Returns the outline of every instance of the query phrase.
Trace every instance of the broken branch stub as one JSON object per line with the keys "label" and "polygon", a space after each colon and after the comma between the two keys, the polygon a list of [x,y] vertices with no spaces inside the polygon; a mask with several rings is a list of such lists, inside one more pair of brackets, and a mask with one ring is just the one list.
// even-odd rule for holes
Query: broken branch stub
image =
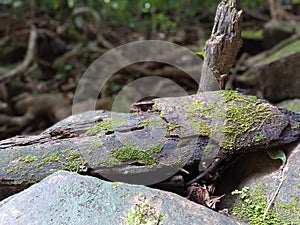
{"label": "broken branch stub", "polygon": [[[242,46],[241,29],[242,11],[238,11],[236,8],[236,0],[231,0],[227,1],[223,0],[218,6],[216,13],[213,30],[210,38],[207,42],[205,49],[206,54],[205,56],[201,73],[203,82],[200,83],[198,92],[203,91],[212,91],[220,88],[224,90],[226,77],[228,76],[230,69],[234,63],[237,54],[241,46]],[[218,87],[211,82],[206,82],[215,78],[217,79],[219,87]]]}

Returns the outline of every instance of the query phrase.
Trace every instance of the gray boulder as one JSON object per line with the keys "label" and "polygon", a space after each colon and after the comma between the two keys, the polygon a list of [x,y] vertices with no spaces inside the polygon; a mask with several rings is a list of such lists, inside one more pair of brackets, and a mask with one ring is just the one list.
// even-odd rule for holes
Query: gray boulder
{"label": "gray boulder", "polygon": [[62,171],[58,171],[31,187],[0,202],[0,224],[4,225],[9,224],[93,224],[101,225],[122,224],[168,224],[172,225],[179,224],[237,224],[235,221],[200,205],[191,202],[186,199],[175,194],[153,189],[143,186],[124,184],[126,183],[112,183],[88,176],[83,176],[73,173]]}
{"label": "gray boulder", "polygon": [[286,99],[299,98],[300,96],[300,39],[288,44],[281,48],[275,45],[274,49],[279,49],[272,54],[261,61],[257,63],[250,69],[242,75],[237,78],[237,82],[241,84],[253,87],[253,90],[260,94],[266,99],[272,102],[278,102]]}
{"label": "gray boulder", "polygon": [[300,113],[300,98],[295,98],[297,99],[292,99],[283,101],[277,104],[277,107],[282,108],[296,112]]}
{"label": "gray boulder", "polygon": [[[237,183],[237,187],[227,190],[227,195],[222,203],[221,207],[226,208],[232,208],[231,212],[241,219],[252,224],[261,224],[267,206],[270,205],[268,212],[265,217],[267,221],[262,224],[300,224],[300,167],[300,143],[295,147],[290,147],[287,162],[282,171],[282,160],[273,160],[264,153],[260,152],[247,155],[244,157],[227,172],[227,176],[232,178]],[[239,189],[239,192],[236,196],[229,193],[235,189]],[[225,177],[224,179],[227,183],[227,184],[232,182]]]}

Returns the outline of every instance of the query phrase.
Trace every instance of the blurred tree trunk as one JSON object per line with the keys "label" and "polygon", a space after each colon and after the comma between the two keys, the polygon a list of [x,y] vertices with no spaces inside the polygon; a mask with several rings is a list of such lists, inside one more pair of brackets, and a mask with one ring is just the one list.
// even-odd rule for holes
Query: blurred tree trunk
{"label": "blurred tree trunk", "polygon": [[268,0],[270,12],[272,20],[277,21],[282,19],[283,9],[282,11],[281,5],[279,0]]}

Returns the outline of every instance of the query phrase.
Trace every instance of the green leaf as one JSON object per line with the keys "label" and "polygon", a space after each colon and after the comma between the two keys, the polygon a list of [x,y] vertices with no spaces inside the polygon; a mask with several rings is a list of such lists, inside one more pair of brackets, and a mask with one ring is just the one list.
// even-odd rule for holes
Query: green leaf
{"label": "green leaf", "polygon": [[201,58],[204,58],[205,56],[205,51],[199,51],[194,53],[198,54],[197,55],[201,56]]}
{"label": "green leaf", "polygon": [[116,188],[121,184],[118,182],[116,182],[112,184],[112,188]]}
{"label": "green leaf", "polygon": [[271,159],[279,159],[282,161],[282,165],[283,167],[286,163],[286,156],[284,152],[285,151],[279,150],[267,150],[267,153]]}

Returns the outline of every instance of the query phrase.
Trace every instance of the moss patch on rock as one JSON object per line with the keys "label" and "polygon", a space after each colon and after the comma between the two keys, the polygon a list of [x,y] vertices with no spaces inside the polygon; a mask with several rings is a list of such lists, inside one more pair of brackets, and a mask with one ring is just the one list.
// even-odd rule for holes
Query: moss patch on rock
{"label": "moss patch on rock", "polygon": [[255,31],[251,30],[245,30],[241,32],[241,34],[242,38],[247,39],[257,40],[261,40],[263,37],[263,31],[264,30],[260,29]]}
{"label": "moss patch on rock", "polygon": [[[254,95],[246,98],[240,95],[235,91],[227,91],[222,93],[225,99],[226,107],[225,111],[226,115],[225,123],[222,129],[225,137],[221,146],[222,147],[227,150],[231,150],[239,146],[239,142],[243,142],[245,137],[249,134],[260,130],[260,129],[267,120],[272,120],[273,114],[271,110],[267,104],[258,99]],[[262,135],[258,136],[257,137],[257,133],[253,141],[258,142],[265,139],[266,137]]]}
{"label": "moss patch on rock", "polygon": [[36,166],[36,167],[40,167],[44,165],[50,164],[54,162],[58,162],[59,161],[59,157],[58,154],[53,154],[48,156],[44,155],[43,154],[42,159]]}
{"label": "moss patch on rock", "polygon": [[153,155],[161,152],[163,148],[162,146],[150,146],[149,150],[138,149],[140,148],[133,146],[125,146],[123,147],[114,149],[108,154],[113,157],[119,161],[124,162],[134,160],[138,160],[139,163],[146,165],[152,166],[156,164],[157,164],[157,158]]}
{"label": "moss patch on rock", "polygon": [[94,126],[90,127],[86,130],[86,134],[89,135],[93,135],[101,131],[110,132],[114,131],[117,128],[128,121],[124,120],[126,119],[118,118],[109,118],[111,119],[103,120],[103,121],[99,123]]}
{"label": "moss patch on rock", "polygon": [[138,123],[138,127],[139,126],[143,127],[151,125],[155,123],[155,118],[151,118],[147,119],[143,121]]}
{"label": "moss patch on rock", "polygon": [[236,216],[237,218],[250,224],[251,225],[264,225],[283,224],[285,225],[300,224],[300,205],[298,204],[300,196],[298,199],[292,199],[289,204],[280,203],[278,200],[275,200],[275,205],[269,208],[268,212],[265,218],[263,218],[265,209],[268,203],[268,199],[266,193],[266,186],[262,184],[257,184],[251,191],[249,187],[245,187],[240,190],[235,190],[232,194],[239,195],[240,198],[235,204],[231,211],[232,215]]}
{"label": "moss patch on rock", "polygon": [[195,102],[182,102],[188,107],[187,114],[187,119],[192,121],[192,127],[195,133],[196,134],[200,136],[209,136],[212,128],[205,120],[205,119],[210,118],[212,117],[212,113],[211,110],[215,107],[211,104],[207,104],[203,102],[197,101],[193,101]]}
{"label": "moss patch on rock", "polygon": [[232,215],[236,216],[238,219],[248,223],[251,225],[268,225],[281,224],[281,220],[277,214],[274,208],[270,208],[264,220],[264,215],[264,211],[267,206],[267,199],[265,195],[265,187],[261,185],[257,186],[251,191],[249,187],[245,187],[240,190],[236,190],[231,193],[236,194],[241,198],[236,203],[231,211]]}
{"label": "moss patch on rock", "polygon": [[268,63],[277,60],[286,56],[289,55],[293,54],[300,51],[300,40],[297,40],[287,45],[281,49],[277,51],[273,54],[269,56],[262,61],[262,63]]}
{"label": "moss patch on rock", "polygon": [[[266,138],[264,134],[259,134],[257,133],[267,120],[268,121],[274,119],[272,111],[267,104],[253,96],[246,97],[241,95],[236,91],[222,91],[220,94],[222,98],[218,105],[215,103],[209,103],[197,101],[191,102],[183,102],[187,107],[187,120],[191,121],[191,125],[195,133],[200,136],[215,137],[219,135],[221,140],[219,144],[225,151],[233,151],[238,148],[245,142],[248,137],[251,137],[253,142],[258,142],[262,141]],[[214,124],[216,120],[220,124]]]}
{"label": "moss patch on rock", "polygon": [[82,165],[86,165],[87,163],[87,161],[82,158],[79,152],[72,149],[66,149],[62,151],[62,157],[63,161],[61,161],[62,165],[62,169],[68,171],[72,172],[76,172],[77,171],[79,166]]}
{"label": "moss patch on rock", "polygon": [[76,172],[78,168],[78,166],[87,164],[87,161],[84,159],[82,157],[78,151],[71,148],[67,148],[60,151],[61,152],[50,153],[46,153],[42,155],[22,156],[18,157],[18,162],[13,165],[9,166],[9,167],[6,172],[10,174],[13,173],[19,173],[20,171],[24,171],[23,173],[27,173],[30,171],[25,171],[25,167],[24,164],[26,164],[33,163],[33,167],[28,167],[31,168],[39,168],[44,166],[48,166],[54,163],[59,164],[61,165],[61,169],[72,172]]}
{"label": "moss patch on rock", "polygon": [[279,218],[280,216],[281,221],[286,222],[282,224],[300,224],[300,207],[299,202],[300,196],[296,197],[298,198],[293,198],[290,202],[289,204],[280,203],[277,199],[275,202],[276,206],[280,212]]}
{"label": "moss patch on rock", "polygon": [[277,104],[277,107],[282,108],[293,111],[298,112],[300,112],[300,99],[291,99],[293,100],[288,100],[281,102]]}
{"label": "moss patch on rock", "polygon": [[127,225],[136,225],[149,224],[158,225],[163,224],[163,217],[159,211],[144,200],[143,202],[140,202],[134,205],[128,215],[126,219],[126,221]]}
{"label": "moss patch on rock", "polygon": [[38,159],[37,156],[28,156],[24,157],[19,157],[19,159],[17,160],[24,162],[24,163],[28,163],[36,161]]}

